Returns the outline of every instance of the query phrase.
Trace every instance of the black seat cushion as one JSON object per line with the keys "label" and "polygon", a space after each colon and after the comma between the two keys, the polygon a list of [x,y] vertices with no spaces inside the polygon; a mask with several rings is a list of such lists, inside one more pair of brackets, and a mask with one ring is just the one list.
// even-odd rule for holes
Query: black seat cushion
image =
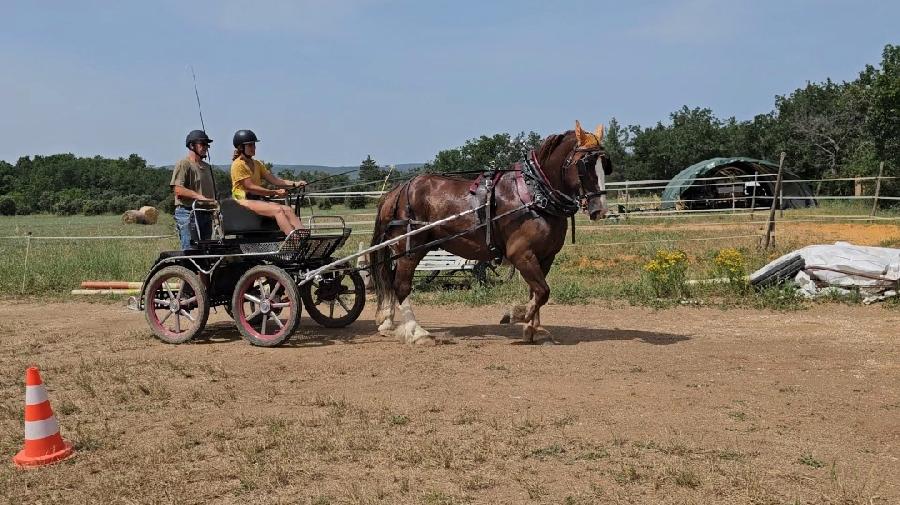
{"label": "black seat cushion", "polygon": [[278,231],[279,229],[274,219],[260,216],[246,208],[232,198],[227,198],[220,201],[220,209],[222,217],[223,232],[227,235],[232,235],[255,232],[265,232]]}

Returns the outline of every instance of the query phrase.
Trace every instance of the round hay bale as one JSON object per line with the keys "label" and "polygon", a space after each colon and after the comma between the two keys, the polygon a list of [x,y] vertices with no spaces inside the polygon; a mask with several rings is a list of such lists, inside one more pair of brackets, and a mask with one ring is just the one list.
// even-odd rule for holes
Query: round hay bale
{"label": "round hay bale", "polygon": [[144,217],[144,224],[152,225],[157,223],[159,212],[155,207],[149,206],[144,206],[139,209],[139,211]]}
{"label": "round hay bale", "polygon": [[146,224],[144,215],[140,211],[134,210],[127,210],[122,216],[123,224]]}

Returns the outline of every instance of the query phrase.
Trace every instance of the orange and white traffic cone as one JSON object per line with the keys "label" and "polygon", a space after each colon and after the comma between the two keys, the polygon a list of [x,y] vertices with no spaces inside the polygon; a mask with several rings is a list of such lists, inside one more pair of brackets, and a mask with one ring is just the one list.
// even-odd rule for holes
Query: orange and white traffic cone
{"label": "orange and white traffic cone", "polygon": [[73,454],[73,449],[71,445],[63,440],[59,432],[59,425],[54,415],[37,367],[29,367],[26,372],[25,440],[23,449],[13,457],[13,462],[20,467],[33,467],[46,465],[63,460]]}

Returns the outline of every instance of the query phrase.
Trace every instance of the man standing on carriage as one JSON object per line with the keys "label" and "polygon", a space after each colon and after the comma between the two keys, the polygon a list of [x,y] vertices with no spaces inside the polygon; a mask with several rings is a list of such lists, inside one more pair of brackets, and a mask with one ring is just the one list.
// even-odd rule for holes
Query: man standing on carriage
{"label": "man standing on carriage", "polygon": [[210,238],[212,231],[211,212],[191,212],[194,202],[213,202],[216,196],[212,168],[205,160],[212,141],[203,130],[192,130],[186,137],[185,144],[189,152],[185,158],[177,162],[174,168],[170,185],[174,190],[176,208],[174,216],[182,250],[190,249],[192,230],[197,239],[204,240]]}

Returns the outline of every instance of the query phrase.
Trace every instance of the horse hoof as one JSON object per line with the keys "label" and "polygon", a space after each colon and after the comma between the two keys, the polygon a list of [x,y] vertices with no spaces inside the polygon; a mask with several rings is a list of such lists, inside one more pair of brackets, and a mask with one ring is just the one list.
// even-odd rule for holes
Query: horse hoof
{"label": "horse hoof", "polygon": [[386,319],[378,326],[377,330],[381,335],[386,336],[390,336],[395,330],[392,320]]}
{"label": "horse hoof", "polygon": [[436,339],[430,335],[418,337],[410,343],[413,345],[429,347],[436,346],[438,343]]}
{"label": "horse hoof", "polygon": [[511,319],[510,314],[511,313],[507,312],[501,317],[499,324],[504,325],[510,324]]}
{"label": "horse hoof", "polygon": [[534,343],[534,336],[535,332],[533,327],[528,326],[523,327],[523,340],[527,343]]}
{"label": "horse hoof", "polygon": [[523,305],[515,305],[510,308],[508,313],[504,316],[509,318],[507,322],[511,324],[520,323],[525,322],[526,307]]}
{"label": "horse hoof", "polygon": [[431,337],[429,332],[420,326],[417,325],[412,327],[408,324],[406,325],[398,326],[394,331],[393,335],[400,341],[402,342],[411,344],[416,342],[420,339]]}

